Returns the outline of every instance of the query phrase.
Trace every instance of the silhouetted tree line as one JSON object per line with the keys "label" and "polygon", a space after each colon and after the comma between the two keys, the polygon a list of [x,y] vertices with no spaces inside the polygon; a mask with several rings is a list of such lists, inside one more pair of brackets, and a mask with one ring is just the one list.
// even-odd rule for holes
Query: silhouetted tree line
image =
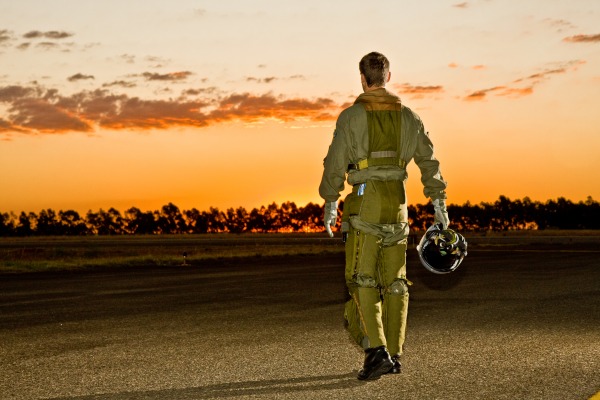
{"label": "silhouetted tree line", "polygon": [[[256,232],[260,233],[279,232],[319,232],[324,230],[322,224],[323,206],[312,203],[300,208],[294,202],[285,202],[279,206],[275,203],[248,211],[242,207],[228,209],[224,211],[211,207],[207,212],[194,209],[181,211],[176,205],[170,203],[155,211],[143,211],[134,206],[122,213],[114,208],[94,212],[90,210],[84,217],[72,210],[54,212],[51,208],[43,210],[38,214],[21,212],[18,216],[12,213],[0,213],[0,236],[95,235],[168,234],[218,233],[222,232],[237,233]],[[452,227],[460,231],[544,229],[600,229],[600,204],[590,197],[584,202],[574,203],[563,198],[542,203],[526,198],[512,201],[503,195],[493,203],[447,205]],[[433,210],[431,204],[418,204],[408,206],[409,219],[412,229],[422,230],[433,224]],[[339,205],[343,210],[343,202]]]}

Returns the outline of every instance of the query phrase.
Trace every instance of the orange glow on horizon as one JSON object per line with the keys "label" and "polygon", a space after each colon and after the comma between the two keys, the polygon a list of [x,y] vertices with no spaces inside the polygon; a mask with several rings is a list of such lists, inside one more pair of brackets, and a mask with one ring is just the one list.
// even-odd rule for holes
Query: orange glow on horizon
{"label": "orange glow on horizon", "polygon": [[[587,0],[576,3],[534,0],[525,7],[504,2],[418,3],[402,4],[386,0],[380,8],[351,2],[334,10],[324,2],[292,3],[267,0],[264,4],[213,2],[204,5],[153,3],[141,9],[132,2],[124,2],[119,14],[102,2],[11,2],[2,8],[5,23],[0,32],[0,212],[38,211],[42,209],[89,211],[113,207],[121,211],[134,207],[152,211],[170,202],[183,209],[254,207],[291,201],[299,205],[323,202],[317,194],[324,160],[339,113],[362,92],[357,63],[363,55],[376,49],[389,57],[391,77],[388,88],[421,117],[433,141],[448,188],[449,204],[493,202],[503,195],[515,200],[526,197],[542,202],[563,197],[576,202],[600,197],[600,185],[594,175],[600,170],[600,113],[596,112],[600,90],[600,43],[597,21],[600,2]],[[411,162],[407,187],[410,205],[426,203],[417,167]],[[378,21],[377,45],[371,40],[365,18]],[[397,42],[399,36],[419,39]]]}

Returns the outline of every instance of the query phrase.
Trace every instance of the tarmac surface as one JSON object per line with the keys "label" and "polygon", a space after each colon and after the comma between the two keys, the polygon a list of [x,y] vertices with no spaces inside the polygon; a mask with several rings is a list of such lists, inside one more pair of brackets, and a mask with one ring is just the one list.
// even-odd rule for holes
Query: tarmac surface
{"label": "tarmac surface", "polygon": [[485,247],[469,249],[469,256],[455,273],[440,276],[429,273],[418,263],[414,250],[409,250],[408,278],[413,281],[402,373],[370,382],[357,381],[356,376],[364,355],[350,340],[343,328],[342,310],[346,295],[343,280],[343,255],[280,257],[257,257],[246,260],[220,260],[189,266],[0,276],[0,399],[53,399],[57,400],[128,399],[519,399],[587,400],[600,391],[600,247],[589,246],[571,251],[546,250],[537,247],[509,251]]}

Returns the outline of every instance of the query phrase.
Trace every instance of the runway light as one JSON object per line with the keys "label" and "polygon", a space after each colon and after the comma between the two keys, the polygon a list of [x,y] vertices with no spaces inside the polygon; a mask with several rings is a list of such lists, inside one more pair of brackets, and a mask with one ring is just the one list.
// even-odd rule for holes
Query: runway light
{"label": "runway light", "polygon": [[187,264],[187,252],[183,252],[183,261],[182,266],[186,266]]}

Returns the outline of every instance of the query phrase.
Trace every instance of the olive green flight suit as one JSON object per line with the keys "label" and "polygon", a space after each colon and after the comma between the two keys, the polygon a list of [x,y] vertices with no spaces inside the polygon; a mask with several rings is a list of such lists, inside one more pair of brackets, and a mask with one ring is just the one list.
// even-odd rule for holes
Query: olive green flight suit
{"label": "olive green flight suit", "polygon": [[433,154],[433,146],[419,117],[401,103],[398,97],[381,88],[361,94],[352,106],[344,110],[338,118],[333,139],[324,162],[324,171],[319,190],[321,197],[327,202],[337,201],[346,181],[354,188],[344,201],[342,231],[347,231],[345,279],[351,298],[346,304],[344,314],[349,332],[355,341],[365,349],[386,345],[391,356],[401,354],[405,336],[408,305],[408,281],[406,277],[406,239],[409,232],[405,183],[407,177],[406,166],[412,159],[419,166],[425,196],[435,199],[445,199],[446,183],[441,175],[438,162]]}

